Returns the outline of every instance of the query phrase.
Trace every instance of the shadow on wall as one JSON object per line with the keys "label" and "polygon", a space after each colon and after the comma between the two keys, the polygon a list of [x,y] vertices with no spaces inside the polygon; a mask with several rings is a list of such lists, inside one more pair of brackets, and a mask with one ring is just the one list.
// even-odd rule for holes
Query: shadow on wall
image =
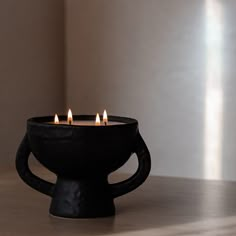
{"label": "shadow on wall", "polygon": [[1,79],[0,94],[0,101],[1,113],[0,122],[1,126],[0,141],[1,145],[0,154],[0,165],[14,165],[15,154],[18,146],[26,130],[26,119],[32,116],[53,114],[57,110],[62,112],[64,109],[64,93],[63,89],[64,71],[64,4],[63,0],[57,0],[45,1],[37,0],[33,2],[26,0],[20,1],[15,0],[11,1],[1,1],[0,6],[0,30],[1,34],[0,55],[0,75]]}

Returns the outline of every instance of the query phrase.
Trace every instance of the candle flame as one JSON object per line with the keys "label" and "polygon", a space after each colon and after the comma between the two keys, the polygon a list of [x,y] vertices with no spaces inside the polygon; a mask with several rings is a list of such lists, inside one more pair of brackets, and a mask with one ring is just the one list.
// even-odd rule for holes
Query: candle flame
{"label": "candle flame", "polygon": [[71,125],[73,121],[73,117],[71,109],[69,109],[68,112],[67,120],[70,125]]}
{"label": "candle flame", "polygon": [[95,125],[100,125],[100,117],[98,113],[96,115]]}
{"label": "candle flame", "polygon": [[54,121],[55,124],[59,124],[59,119],[57,114],[55,114]]}
{"label": "candle flame", "polygon": [[106,126],[108,122],[108,118],[106,110],[104,110],[103,115],[103,121]]}

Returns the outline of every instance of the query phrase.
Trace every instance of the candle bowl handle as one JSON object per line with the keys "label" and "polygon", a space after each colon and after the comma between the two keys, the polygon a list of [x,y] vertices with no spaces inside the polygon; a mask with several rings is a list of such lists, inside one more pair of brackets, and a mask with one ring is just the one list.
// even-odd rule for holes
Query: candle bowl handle
{"label": "candle bowl handle", "polygon": [[29,168],[28,163],[29,156],[31,152],[31,151],[28,139],[27,133],[26,133],[18,149],[16,156],[16,163],[15,161],[17,171],[22,180],[28,185],[34,189],[44,194],[51,196],[53,195],[54,186],[55,185],[42,179],[33,174]]}
{"label": "candle bowl handle", "polygon": [[114,198],[121,196],[127,193],[132,191],[138,187],[145,181],[149,174],[151,169],[151,160],[149,151],[144,141],[139,132],[138,132],[136,141],[135,146],[135,148],[134,152],[136,153],[138,160],[138,168],[135,174],[126,180],[123,181],[119,183],[111,184],[112,194]]}

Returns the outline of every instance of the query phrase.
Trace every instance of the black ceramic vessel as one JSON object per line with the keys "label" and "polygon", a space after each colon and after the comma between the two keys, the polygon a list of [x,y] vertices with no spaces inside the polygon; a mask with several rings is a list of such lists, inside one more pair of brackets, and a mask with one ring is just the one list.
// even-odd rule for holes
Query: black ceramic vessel
{"label": "black ceramic vessel", "polygon": [[[52,197],[50,209],[50,214],[61,217],[76,218],[85,218],[109,216],[116,214],[113,199],[129,192],[133,190],[143,183],[149,174],[151,165],[150,154],[139,132],[137,120],[124,117],[110,116],[109,121],[121,122],[123,124],[108,126],[83,126],[50,124],[49,122],[53,121],[53,117],[38,117],[32,118],[27,121],[27,131],[21,143],[16,156],[16,168],[18,173],[25,183],[42,193],[46,194]],[[134,151],[137,155],[139,165],[135,174],[128,179],[119,183],[111,184],[108,183],[108,175],[122,166],[130,157]],[[31,152],[42,165],[57,175],[57,180],[55,184],[46,181],[34,175],[30,170],[28,164],[28,159]],[[75,120],[94,120],[94,116],[80,115],[72,117]],[[59,116],[60,120],[66,120],[66,116]]]}

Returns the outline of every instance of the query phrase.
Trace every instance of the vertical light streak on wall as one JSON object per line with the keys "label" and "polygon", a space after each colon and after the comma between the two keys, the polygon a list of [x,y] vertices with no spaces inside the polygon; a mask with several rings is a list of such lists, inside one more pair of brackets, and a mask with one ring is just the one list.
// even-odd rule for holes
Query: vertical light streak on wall
{"label": "vertical light streak on wall", "polygon": [[206,0],[206,84],[205,107],[205,126],[204,149],[204,177],[207,179],[220,179],[222,174],[221,166],[222,164],[222,110],[223,102],[222,79],[222,45],[223,41],[222,32],[223,27],[222,16],[222,6],[220,1],[216,0]]}

